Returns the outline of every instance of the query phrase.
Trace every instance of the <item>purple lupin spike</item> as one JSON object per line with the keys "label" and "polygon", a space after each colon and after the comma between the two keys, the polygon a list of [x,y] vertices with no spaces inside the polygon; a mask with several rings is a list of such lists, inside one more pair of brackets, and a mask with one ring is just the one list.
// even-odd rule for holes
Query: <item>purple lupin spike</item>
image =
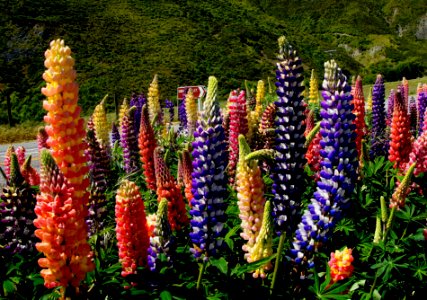
{"label": "purple lupin spike", "polygon": [[272,190],[274,197],[272,202],[273,206],[273,216],[277,233],[280,234],[286,231],[291,231],[298,221],[298,214],[301,198],[304,188],[302,184],[304,173],[304,167],[306,163],[305,156],[306,148],[304,147],[305,139],[304,133],[306,126],[304,122],[305,118],[303,96],[304,87],[303,82],[304,80],[302,63],[295,50],[283,39],[279,39],[280,53],[281,62],[277,63],[276,80],[276,91],[278,98],[275,104],[276,108],[275,137],[275,147],[276,152],[275,163],[272,168],[271,177],[273,181]]}
{"label": "purple lupin spike", "polygon": [[425,113],[427,106],[427,93],[423,92],[420,92],[418,95],[417,101],[418,103],[417,104],[419,120],[418,125],[418,136],[420,136],[422,134],[423,130],[424,118],[422,117],[426,114]]}
{"label": "purple lupin spike", "polygon": [[371,139],[370,158],[373,159],[378,156],[384,156],[388,155],[388,150],[386,146],[387,142],[386,141],[386,123],[385,100],[385,88],[384,81],[381,75],[377,75],[377,78],[373,88],[372,95],[372,122]]}
{"label": "purple lupin spike", "polygon": [[349,207],[350,196],[353,191],[357,175],[356,171],[358,166],[357,152],[355,141],[356,135],[354,122],[355,116],[352,112],[353,108],[351,90],[346,78],[333,60],[325,63],[325,78],[323,82],[323,86],[320,116],[321,116],[320,131],[321,136],[320,147],[321,163],[320,179],[317,183],[317,189],[313,196],[311,203],[305,211],[298,227],[291,252],[297,264],[310,268],[314,266],[314,254],[320,246],[326,243],[333,232],[333,228],[342,217],[345,210]]}
{"label": "purple lupin spike", "polygon": [[125,172],[129,174],[134,172],[138,170],[140,166],[139,153],[138,142],[137,137],[134,130],[134,113],[135,107],[131,107],[128,112],[125,113],[122,121],[122,125],[121,129],[122,135],[120,140],[121,146],[123,150],[124,168]]}

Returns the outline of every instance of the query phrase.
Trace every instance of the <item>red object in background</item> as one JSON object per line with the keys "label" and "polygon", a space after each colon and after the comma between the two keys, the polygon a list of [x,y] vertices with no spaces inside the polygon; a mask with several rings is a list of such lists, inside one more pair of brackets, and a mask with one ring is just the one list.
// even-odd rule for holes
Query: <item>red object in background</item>
{"label": "red object in background", "polygon": [[206,87],[201,85],[197,86],[188,86],[178,87],[177,90],[177,96],[180,101],[184,96],[184,93],[190,89],[194,90],[193,91],[193,94],[195,98],[199,98],[203,97],[206,93]]}

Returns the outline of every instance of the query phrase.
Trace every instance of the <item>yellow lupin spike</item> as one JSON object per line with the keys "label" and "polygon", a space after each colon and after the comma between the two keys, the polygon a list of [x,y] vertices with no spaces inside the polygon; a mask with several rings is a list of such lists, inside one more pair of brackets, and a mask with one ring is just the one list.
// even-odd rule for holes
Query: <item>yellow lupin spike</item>
{"label": "yellow lupin spike", "polygon": [[159,94],[158,77],[156,73],[153,79],[153,80],[148,89],[148,100],[147,98],[149,113],[150,120],[152,123],[156,116],[158,116],[161,112]]}
{"label": "yellow lupin spike", "polygon": [[122,122],[124,117],[127,113],[130,108],[129,103],[127,99],[128,98],[124,98],[122,105],[120,106],[119,115],[119,131],[121,135]]}
{"label": "yellow lupin spike", "polygon": [[367,111],[371,112],[372,110],[372,101],[373,101],[372,97],[373,87],[370,87],[370,89],[367,101]]}
{"label": "yellow lupin spike", "polygon": [[246,252],[245,257],[249,263],[250,252],[255,243],[261,228],[263,216],[263,209],[265,201],[263,193],[264,184],[262,178],[261,171],[258,165],[258,161],[255,159],[249,161],[244,158],[250,153],[250,149],[243,135],[239,135],[239,160],[237,165],[236,184],[239,211],[239,216],[241,220],[241,226],[242,230],[241,237],[248,242],[241,248]]}
{"label": "yellow lupin spike", "polygon": [[186,101],[185,105],[187,118],[189,134],[191,137],[196,127],[197,119],[197,104],[192,89],[190,89],[188,93],[186,95],[185,101]]}
{"label": "yellow lupin spike", "polygon": [[265,84],[263,80],[259,80],[257,85],[256,100],[256,105],[255,109],[256,115],[259,119],[261,117],[263,110],[263,104],[265,96]]}
{"label": "yellow lupin spike", "polygon": [[[273,227],[274,229],[273,219],[271,213],[271,204],[268,200],[265,204],[263,214],[264,217],[262,223],[261,229],[256,239],[256,243],[255,244],[250,251],[248,259],[248,262],[254,262],[270,256],[273,254]],[[253,277],[256,278],[260,277],[262,278],[266,278],[266,272],[272,268],[271,260],[262,267],[263,268],[258,269],[253,273]]]}
{"label": "yellow lupin spike", "polygon": [[315,75],[314,69],[312,69],[310,81],[309,92],[309,104],[313,106],[318,106],[319,104],[319,98],[318,83],[317,79]]}
{"label": "yellow lupin spike", "polygon": [[92,116],[96,135],[96,137],[99,143],[105,146],[111,145],[110,144],[110,138],[109,136],[110,126],[107,120],[106,109],[104,104],[106,99],[109,95],[106,95],[99,104],[95,107],[94,112]]}

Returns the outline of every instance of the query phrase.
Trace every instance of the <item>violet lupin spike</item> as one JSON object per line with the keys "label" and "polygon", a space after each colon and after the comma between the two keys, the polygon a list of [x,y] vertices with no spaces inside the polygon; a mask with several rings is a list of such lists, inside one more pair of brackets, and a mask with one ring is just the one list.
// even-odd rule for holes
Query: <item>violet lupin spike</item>
{"label": "violet lupin spike", "polygon": [[115,122],[113,122],[112,126],[111,141],[112,145],[110,146],[113,148],[116,142],[120,143],[120,134],[117,126]]}
{"label": "violet lupin spike", "polygon": [[377,78],[373,88],[372,95],[372,118],[371,141],[370,156],[372,160],[377,156],[386,156],[387,154],[388,143],[386,141],[386,122],[385,99],[385,90],[384,81],[381,75],[377,75]]}
{"label": "violet lupin spike", "polygon": [[282,233],[291,229],[292,224],[297,220],[296,216],[300,203],[301,196],[303,191],[302,180],[304,173],[304,167],[306,162],[305,157],[306,148],[304,147],[305,139],[304,133],[305,129],[305,108],[302,94],[304,89],[303,82],[303,69],[301,60],[297,54],[282,36],[279,40],[280,54],[280,62],[277,63],[278,70],[276,72],[276,83],[278,99],[275,103],[276,109],[276,130],[275,145],[276,155],[271,177],[273,181],[272,190],[274,197],[272,202],[273,206],[273,216],[277,233]]}
{"label": "violet lupin spike", "polygon": [[345,77],[338,68],[334,60],[325,63],[325,78],[323,82],[322,101],[320,114],[322,119],[320,131],[322,137],[321,144],[321,164],[320,179],[317,183],[317,189],[308,208],[303,214],[301,222],[298,227],[291,252],[297,264],[310,267],[314,267],[314,254],[322,244],[326,243],[333,231],[333,227],[342,218],[343,212],[349,207],[350,195],[354,188],[354,184],[357,177],[356,171],[358,166],[357,154],[355,142],[356,135],[354,131],[356,126],[352,123],[355,118],[353,112],[352,97],[350,93],[350,88]]}
{"label": "violet lupin spike", "polygon": [[427,93],[421,92],[418,95],[417,100],[417,104],[419,120],[418,127],[418,136],[421,136],[423,129],[424,117],[427,106]]}
{"label": "violet lupin spike", "polygon": [[389,128],[391,125],[391,124],[394,108],[395,90],[391,88],[390,93],[387,103],[387,111],[386,124]]}
{"label": "violet lupin spike", "polygon": [[191,201],[191,231],[190,235],[193,245],[191,251],[196,259],[206,260],[211,256],[215,256],[223,241],[226,204],[223,202],[227,196],[227,183],[228,181],[226,172],[227,158],[225,137],[219,105],[216,100],[217,80],[212,75],[209,79],[208,89],[204,106],[204,111],[195,130],[192,155],[193,159],[192,186],[193,199]]}
{"label": "violet lupin spike", "polygon": [[130,103],[130,107],[135,106],[134,119],[134,123],[135,133],[137,137],[139,134],[140,128],[140,124],[142,107],[147,101],[143,93],[139,95],[134,94],[131,98]]}
{"label": "violet lupin spike", "polygon": [[125,172],[129,174],[134,172],[138,170],[140,165],[139,160],[139,152],[137,136],[135,135],[134,126],[134,113],[135,107],[131,107],[124,115],[121,124],[121,147],[123,148],[124,168]]}
{"label": "violet lupin spike", "polygon": [[185,98],[186,100],[186,94],[184,94],[183,98],[182,98],[178,108],[178,117],[180,121],[181,125],[181,126],[185,131],[187,128],[188,124],[187,120],[186,103]]}

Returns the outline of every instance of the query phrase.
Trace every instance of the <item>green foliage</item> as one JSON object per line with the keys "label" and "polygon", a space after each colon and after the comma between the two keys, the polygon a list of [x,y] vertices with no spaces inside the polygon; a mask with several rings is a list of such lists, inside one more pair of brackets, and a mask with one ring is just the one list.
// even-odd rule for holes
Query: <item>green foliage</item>
{"label": "green foliage", "polygon": [[[176,87],[184,85],[206,84],[207,76],[214,75],[219,79],[219,95],[221,99],[226,99],[230,89],[241,87],[245,79],[256,81],[274,76],[272,65],[276,58],[278,36],[286,34],[289,40],[299,52],[308,70],[315,68],[321,75],[324,61],[334,57],[348,75],[359,73],[373,79],[376,72],[383,72],[387,81],[414,77],[424,73],[427,67],[424,58],[426,54],[425,41],[414,40],[413,35],[417,22],[423,11],[419,1],[412,0],[409,6],[391,0],[383,1],[364,0],[362,4],[345,1],[229,1],[135,1],[102,0],[94,2],[87,0],[23,1],[13,0],[0,3],[0,86],[1,102],[12,95],[12,115],[16,123],[29,119],[40,121],[43,114],[41,88],[44,84],[41,76],[44,70],[43,54],[52,39],[63,38],[74,54],[80,87],[80,103],[86,116],[107,92],[113,99],[107,102],[107,110],[113,111],[115,102],[119,102],[133,92],[146,92],[155,73],[159,75],[161,99],[176,97]],[[388,36],[393,45],[381,50],[385,58],[371,65],[371,60],[360,60],[342,45],[368,53],[376,44],[367,35]],[[0,111],[0,124],[7,123],[7,111]],[[405,30],[402,37],[398,36],[395,29],[398,24],[404,26]]]}

